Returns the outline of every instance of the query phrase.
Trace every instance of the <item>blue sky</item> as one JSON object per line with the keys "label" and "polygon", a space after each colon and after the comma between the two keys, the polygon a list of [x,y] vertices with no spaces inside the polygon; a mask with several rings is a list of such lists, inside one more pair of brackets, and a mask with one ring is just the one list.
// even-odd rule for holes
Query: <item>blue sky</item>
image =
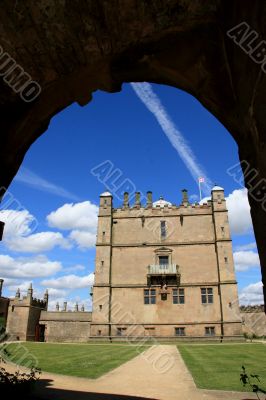
{"label": "blue sky", "polygon": [[[198,193],[198,187],[189,170],[152,113],[139,98],[130,84],[125,84],[121,93],[111,94],[100,92],[94,93],[92,102],[83,108],[74,103],[52,119],[48,130],[29,149],[18,174],[8,190],[21,206],[16,218],[20,225],[16,232],[11,226],[0,245],[0,273],[6,282],[4,294],[12,296],[17,285],[24,291],[29,282],[33,282],[37,296],[43,293],[46,287],[50,288],[52,308],[56,301],[62,302],[67,297],[71,306],[76,301],[89,307],[89,286],[94,268],[95,249],[93,243],[95,232],[95,217],[100,193],[107,189],[91,172],[92,168],[109,159],[122,173],[121,181],[129,178],[138,190],[144,193],[152,189],[154,201],[161,196],[178,205],[181,200],[181,189],[186,188],[194,202]],[[227,169],[238,162],[237,146],[228,132],[196,99],[180,90],[165,86],[152,84],[151,88],[163,106],[167,116],[183,136],[190,151],[194,153],[194,160],[211,182],[225,188],[225,196],[229,197],[233,244],[240,292],[248,302],[262,302],[259,263],[250,220],[245,190],[227,174]],[[12,206],[4,207],[1,218],[9,224]],[[114,197],[115,206],[120,206],[120,201]],[[88,216],[88,221],[81,220],[84,213]],[[35,219],[39,222],[35,230]]]}

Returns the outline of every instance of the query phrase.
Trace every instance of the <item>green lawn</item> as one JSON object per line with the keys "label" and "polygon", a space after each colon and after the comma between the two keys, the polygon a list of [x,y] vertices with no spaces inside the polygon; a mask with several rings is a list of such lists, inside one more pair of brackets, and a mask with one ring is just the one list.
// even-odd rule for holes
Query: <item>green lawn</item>
{"label": "green lawn", "polygon": [[11,356],[11,360],[24,366],[29,359],[29,356],[23,357],[27,351],[38,359],[38,367],[44,371],[61,374],[89,378],[97,378],[138,355],[149,347],[145,346],[121,345],[103,344],[98,345],[82,344],[60,344],[38,343],[28,343],[9,344],[7,349]]}
{"label": "green lawn", "polygon": [[242,365],[245,366],[247,373],[256,374],[260,375],[261,385],[265,391],[266,387],[266,345],[253,343],[255,344],[225,344],[203,345],[197,345],[181,344],[177,346],[185,362],[193,377],[198,388],[223,390],[244,391],[249,391],[248,388],[244,388],[239,380]]}

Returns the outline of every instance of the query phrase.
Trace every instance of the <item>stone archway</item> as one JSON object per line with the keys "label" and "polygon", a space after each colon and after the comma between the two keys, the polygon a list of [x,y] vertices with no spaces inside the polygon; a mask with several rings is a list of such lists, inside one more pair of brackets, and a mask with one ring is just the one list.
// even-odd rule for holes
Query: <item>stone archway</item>
{"label": "stone archway", "polygon": [[[257,43],[266,37],[266,4],[258,0],[252,2],[212,0],[206,2],[202,0],[117,0],[101,1],[89,0],[61,1],[51,0],[18,2],[14,0],[3,0],[0,12],[0,114],[1,139],[0,158],[0,187],[7,188],[17,171],[30,145],[46,130],[53,115],[74,102],[84,105],[91,100],[93,92],[99,89],[111,92],[119,91],[123,82],[138,81],[147,81],[165,84],[180,88],[192,94],[229,130],[239,147],[240,160],[244,162],[245,182],[248,189],[252,217],[262,268],[264,285],[266,278],[266,247],[263,242],[266,226],[266,215],[263,205],[266,182],[265,134],[266,130],[266,78],[259,62],[259,52],[255,61],[247,54],[249,46],[248,39],[242,48],[227,36],[227,31],[244,21],[260,36],[250,36]],[[18,88],[17,78],[22,69],[41,86],[41,94],[32,102],[25,102],[10,86]],[[3,63],[4,57],[12,57],[11,64]],[[264,56],[263,45],[260,52]]]}

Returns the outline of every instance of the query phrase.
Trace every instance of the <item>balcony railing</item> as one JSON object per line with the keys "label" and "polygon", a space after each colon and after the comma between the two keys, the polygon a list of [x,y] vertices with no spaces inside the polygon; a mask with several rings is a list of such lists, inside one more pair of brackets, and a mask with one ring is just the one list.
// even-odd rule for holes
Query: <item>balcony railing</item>
{"label": "balcony railing", "polygon": [[174,264],[159,265],[155,265],[149,265],[148,268],[148,275],[174,275],[179,273],[178,268],[179,270],[178,265]]}

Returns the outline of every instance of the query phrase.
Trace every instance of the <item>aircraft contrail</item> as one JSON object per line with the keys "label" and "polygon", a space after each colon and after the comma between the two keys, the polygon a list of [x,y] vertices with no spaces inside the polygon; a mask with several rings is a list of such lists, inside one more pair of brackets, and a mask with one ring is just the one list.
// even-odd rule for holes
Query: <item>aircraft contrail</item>
{"label": "aircraft contrail", "polygon": [[205,195],[209,196],[213,185],[211,181],[207,176],[203,169],[198,162],[192,150],[183,135],[174,123],[162,104],[159,98],[154,92],[151,85],[146,82],[142,83],[131,83],[131,85],[136,94],[157,120],[163,131],[183,161],[195,181],[198,185],[198,178],[203,176],[205,180],[202,184],[202,190]]}

